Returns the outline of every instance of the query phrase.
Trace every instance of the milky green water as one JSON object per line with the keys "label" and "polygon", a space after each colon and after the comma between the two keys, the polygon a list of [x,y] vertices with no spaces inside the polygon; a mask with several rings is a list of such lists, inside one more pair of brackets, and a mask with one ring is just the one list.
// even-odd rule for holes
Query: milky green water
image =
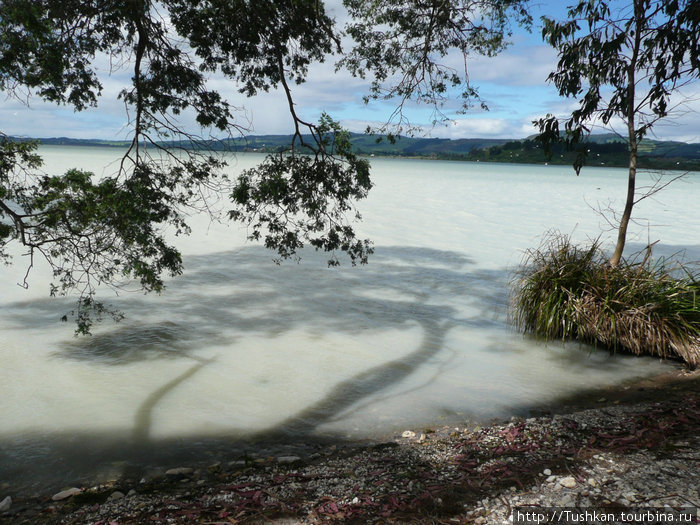
{"label": "milky green water", "polygon": [[[304,252],[302,263],[273,264],[274,254],[245,241],[245,228],[212,223],[204,217],[192,217],[193,236],[175,241],[185,255],[186,274],[171,281],[161,297],[124,292],[110,301],[127,315],[120,324],[105,322],[88,338],[74,338],[72,325],[59,322],[72,300],[48,298],[48,273],[40,261],[35,261],[28,290],[18,287],[26,270],[26,258],[18,253],[12,267],[0,269],[0,480],[16,490],[46,490],[121,473],[131,465],[181,466],[192,458],[221,449],[233,454],[266,443],[306,442],[321,438],[337,440],[360,439],[443,422],[457,425],[527,412],[582,392],[664,372],[672,365],[652,359],[615,356],[576,344],[541,343],[513,332],[506,323],[508,280],[524,249],[536,246],[543,231],[555,227],[582,241],[608,227],[596,208],[621,209],[627,181],[624,169],[588,169],[579,177],[564,167],[503,165],[373,158],[375,187],[360,209],[365,219],[357,228],[376,243],[376,252],[367,267],[327,269],[324,255]],[[700,180],[696,173],[639,204],[630,238],[631,250],[660,239],[656,252],[669,254],[685,248],[688,259],[700,259]],[[60,172],[74,165],[100,173],[113,171],[117,149],[44,147],[47,171]],[[263,159],[248,153],[230,161],[232,174]]]}

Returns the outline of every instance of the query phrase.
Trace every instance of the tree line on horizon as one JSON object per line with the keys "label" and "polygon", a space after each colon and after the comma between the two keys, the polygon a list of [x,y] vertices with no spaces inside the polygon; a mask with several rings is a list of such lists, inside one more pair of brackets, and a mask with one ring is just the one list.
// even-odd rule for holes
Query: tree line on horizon
{"label": "tree line on horizon", "polygon": [[[472,138],[468,139],[424,138],[409,136],[397,137],[392,143],[375,134],[351,133],[349,138],[353,152],[359,155],[372,155],[392,157],[424,158],[444,160],[534,164],[572,165],[577,155],[562,144],[551,145],[552,155],[548,156],[535,138],[517,139]],[[700,143],[690,143],[644,139],[640,144],[639,164],[641,168],[696,171],[700,171]],[[191,146],[187,143],[162,142],[163,147],[196,147],[212,151],[274,153],[285,152],[292,139],[292,135],[249,135],[241,138],[221,140],[213,139]],[[626,142],[615,134],[598,134],[590,136],[587,144],[590,154],[589,166],[626,167],[628,162],[628,150]],[[87,146],[127,148],[130,142],[58,137],[33,139],[12,137],[20,141],[37,140],[40,145]]]}

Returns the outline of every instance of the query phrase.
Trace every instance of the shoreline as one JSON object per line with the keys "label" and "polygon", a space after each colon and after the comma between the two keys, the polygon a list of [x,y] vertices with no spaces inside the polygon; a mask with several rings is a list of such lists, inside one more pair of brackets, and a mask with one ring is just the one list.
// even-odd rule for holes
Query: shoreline
{"label": "shoreline", "polygon": [[0,518],[8,524],[179,523],[389,523],[504,523],[516,505],[569,506],[700,505],[700,372],[677,370],[648,379],[575,398],[540,417],[518,418],[473,428],[448,427],[409,429],[397,436],[369,444],[325,445],[309,456],[254,457],[225,463],[213,462],[205,467],[181,466],[148,479],[121,478],[96,487],[75,487],[76,494],[55,501],[49,496],[16,500]]}
{"label": "shoreline", "polygon": [[[374,153],[364,150],[355,151],[358,157],[369,159],[386,159],[409,160],[442,161],[481,164],[497,164],[505,166],[514,165],[549,167],[572,167],[572,161],[568,159],[553,158],[549,160],[528,161],[521,159],[512,160],[504,158],[484,158],[480,159],[468,157],[468,153],[464,154],[406,154]],[[68,148],[72,147],[125,149],[129,144],[102,142],[97,139],[93,142],[78,143],[69,138],[69,142],[63,143],[53,142],[39,143],[40,147]],[[670,163],[659,166],[644,164],[638,169],[648,171],[683,172],[689,174],[700,173],[700,168],[693,164],[679,164],[674,158]],[[193,150],[194,151],[208,151],[216,153],[233,154],[256,154],[268,156],[280,153],[276,149],[266,150],[256,148]],[[627,162],[617,162],[609,161],[596,164],[585,164],[584,169],[598,168],[607,169],[627,169]],[[641,157],[645,160],[650,159],[655,161],[660,158],[663,162],[663,157]],[[40,141],[43,139],[26,139]]]}

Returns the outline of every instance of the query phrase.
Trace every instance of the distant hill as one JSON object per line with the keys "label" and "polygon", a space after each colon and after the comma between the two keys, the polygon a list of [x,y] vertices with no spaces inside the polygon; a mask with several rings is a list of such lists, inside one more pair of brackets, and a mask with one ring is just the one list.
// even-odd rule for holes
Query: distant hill
{"label": "distant hill", "polygon": [[[382,155],[389,156],[458,158],[467,154],[474,148],[486,148],[505,143],[509,139],[457,139],[399,137],[393,142],[377,135],[351,133],[351,140],[356,153],[363,155]],[[289,148],[292,135],[252,135],[239,138],[218,141],[210,140],[195,145],[182,142],[162,143],[167,146],[204,148],[216,151],[228,150],[235,151],[279,152]],[[45,145],[113,147],[125,148],[130,144],[126,141],[108,141],[96,139],[76,139],[59,137],[34,139]],[[311,137],[307,135],[303,138],[311,143]],[[18,139],[14,140],[34,140],[32,139]]]}
{"label": "distant hill", "polygon": [[[476,138],[468,139],[452,139],[401,137],[393,142],[379,136],[353,133],[351,139],[355,152],[364,155],[412,157],[470,161],[539,164],[545,163],[567,165],[573,162],[575,154],[555,147],[552,158],[547,160],[540,145],[530,137],[521,140]],[[664,169],[700,170],[700,144],[644,139],[640,145],[639,164],[641,168]],[[244,137],[219,141],[205,141],[195,147],[220,151],[250,151],[271,153],[286,150],[289,146],[292,135],[253,135]],[[623,167],[627,165],[627,155],[626,144],[619,136],[612,134],[591,135],[587,146],[588,154],[586,165],[594,166]],[[128,147],[128,141],[108,141],[96,139],[76,139],[59,137],[38,139],[41,144],[67,146]],[[194,147],[191,143],[171,142],[164,146]]]}
{"label": "distant hill", "polygon": [[[558,145],[553,146],[551,159],[547,159],[541,146],[530,136],[529,139],[509,141],[502,144],[485,148],[471,149],[465,160],[514,163],[537,164],[546,163],[561,165],[572,165],[577,153],[565,151],[563,147]],[[691,144],[674,141],[658,141],[644,138],[639,145],[638,166],[643,169],[671,169],[700,171],[700,144]],[[586,165],[593,166],[626,167],[628,163],[628,152],[626,142],[618,136],[613,134],[591,135],[585,147],[587,151]]]}

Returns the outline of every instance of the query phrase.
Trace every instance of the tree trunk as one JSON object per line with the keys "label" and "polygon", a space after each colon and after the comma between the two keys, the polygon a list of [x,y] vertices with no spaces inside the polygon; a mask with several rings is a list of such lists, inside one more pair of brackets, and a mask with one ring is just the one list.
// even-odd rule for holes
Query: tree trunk
{"label": "tree trunk", "polygon": [[609,261],[611,267],[617,267],[621,259],[626,240],[626,234],[634,203],[637,163],[637,142],[632,129],[629,148],[630,150],[627,197],[625,206],[618,230],[618,236],[615,249]]}
{"label": "tree trunk", "polygon": [[629,145],[629,166],[628,185],[626,203],[620,222],[616,247],[608,263],[613,267],[617,267],[622,257],[626,239],[627,230],[635,200],[635,194],[638,148],[638,139],[635,127],[636,108],[635,104],[636,86],[636,66],[641,43],[640,29],[643,25],[642,20],[644,13],[643,3],[639,0],[634,0],[635,22],[634,41],[627,73],[627,102],[626,115]]}

